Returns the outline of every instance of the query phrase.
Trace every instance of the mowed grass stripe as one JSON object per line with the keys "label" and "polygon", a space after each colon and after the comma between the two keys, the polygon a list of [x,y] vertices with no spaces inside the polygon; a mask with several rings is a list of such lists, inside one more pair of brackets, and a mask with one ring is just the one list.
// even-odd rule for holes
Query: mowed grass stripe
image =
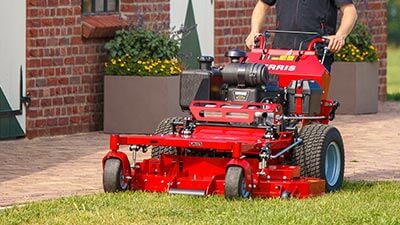
{"label": "mowed grass stripe", "polygon": [[184,196],[138,192],[129,192],[113,194],[99,194],[64,198],[56,200],[32,203],[22,207],[17,207],[0,211],[0,224],[400,224],[400,182],[346,182],[341,192],[304,200],[258,199],[235,201],[227,201],[222,196],[200,197]]}

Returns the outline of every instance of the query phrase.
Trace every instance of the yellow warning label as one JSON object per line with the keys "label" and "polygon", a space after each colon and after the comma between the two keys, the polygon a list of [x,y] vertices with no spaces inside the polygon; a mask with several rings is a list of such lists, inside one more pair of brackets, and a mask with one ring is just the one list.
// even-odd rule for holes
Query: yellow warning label
{"label": "yellow warning label", "polygon": [[295,58],[295,56],[289,55],[282,55],[278,56],[271,56],[271,58],[269,59],[273,60],[288,61],[293,61]]}

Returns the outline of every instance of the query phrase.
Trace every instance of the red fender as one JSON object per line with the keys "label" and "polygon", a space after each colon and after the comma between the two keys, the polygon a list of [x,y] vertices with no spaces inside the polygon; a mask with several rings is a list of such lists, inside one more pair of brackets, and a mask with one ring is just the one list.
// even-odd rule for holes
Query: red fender
{"label": "red fender", "polygon": [[[253,185],[252,171],[250,163],[246,160],[242,159],[231,159],[227,164],[225,168],[226,168],[225,170],[226,172],[228,168],[232,166],[238,166],[243,168],[245,174],[246,184],[246,189],[251,193]],[[248,184],[251,184],[251,188],[250,188]]]}
{"label": "red fender", "polygon": [[[107,159],[114,158],[119,159],[122,163],[122,169],[124,173],[125,178],[130,177],[131,177],[130,163],[128,158],[126,154],[122,152],[114,151],[111,150],[104,156],[102,161],[103,167],[103,171],[104,169],[105,163]],[[129,182],[129,180],[126,181]]]}

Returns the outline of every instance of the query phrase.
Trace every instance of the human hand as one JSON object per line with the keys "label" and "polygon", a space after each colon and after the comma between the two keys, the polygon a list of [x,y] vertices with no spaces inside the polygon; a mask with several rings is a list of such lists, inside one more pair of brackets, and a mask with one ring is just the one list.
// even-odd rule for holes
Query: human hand
{"label": "human hand", "polygon": [[328,49],[330,51],[333,53],[340,51],[340,49],[344,46],[345,42],[345,36],[336,34],[337,35],[326,36],[323,38],[327,38],[329,40]]}
{"label": "human hand", "polygon": [[250,49],[252,49],[254,46],[255,38],[260,35],[261,35],[261,33],[255,32],[251,32],[246,39],[246,46]]}

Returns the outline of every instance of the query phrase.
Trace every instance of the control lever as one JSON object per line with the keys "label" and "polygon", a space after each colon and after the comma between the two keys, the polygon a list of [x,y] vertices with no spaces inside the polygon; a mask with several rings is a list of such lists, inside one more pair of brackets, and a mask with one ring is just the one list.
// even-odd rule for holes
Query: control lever
{"label": "control lever", "polygon": [[321,64],[323,65],[325,60],[326,55],[328,51],[328,47],[326,45],[324,48],[323,55],[321,60]]}

